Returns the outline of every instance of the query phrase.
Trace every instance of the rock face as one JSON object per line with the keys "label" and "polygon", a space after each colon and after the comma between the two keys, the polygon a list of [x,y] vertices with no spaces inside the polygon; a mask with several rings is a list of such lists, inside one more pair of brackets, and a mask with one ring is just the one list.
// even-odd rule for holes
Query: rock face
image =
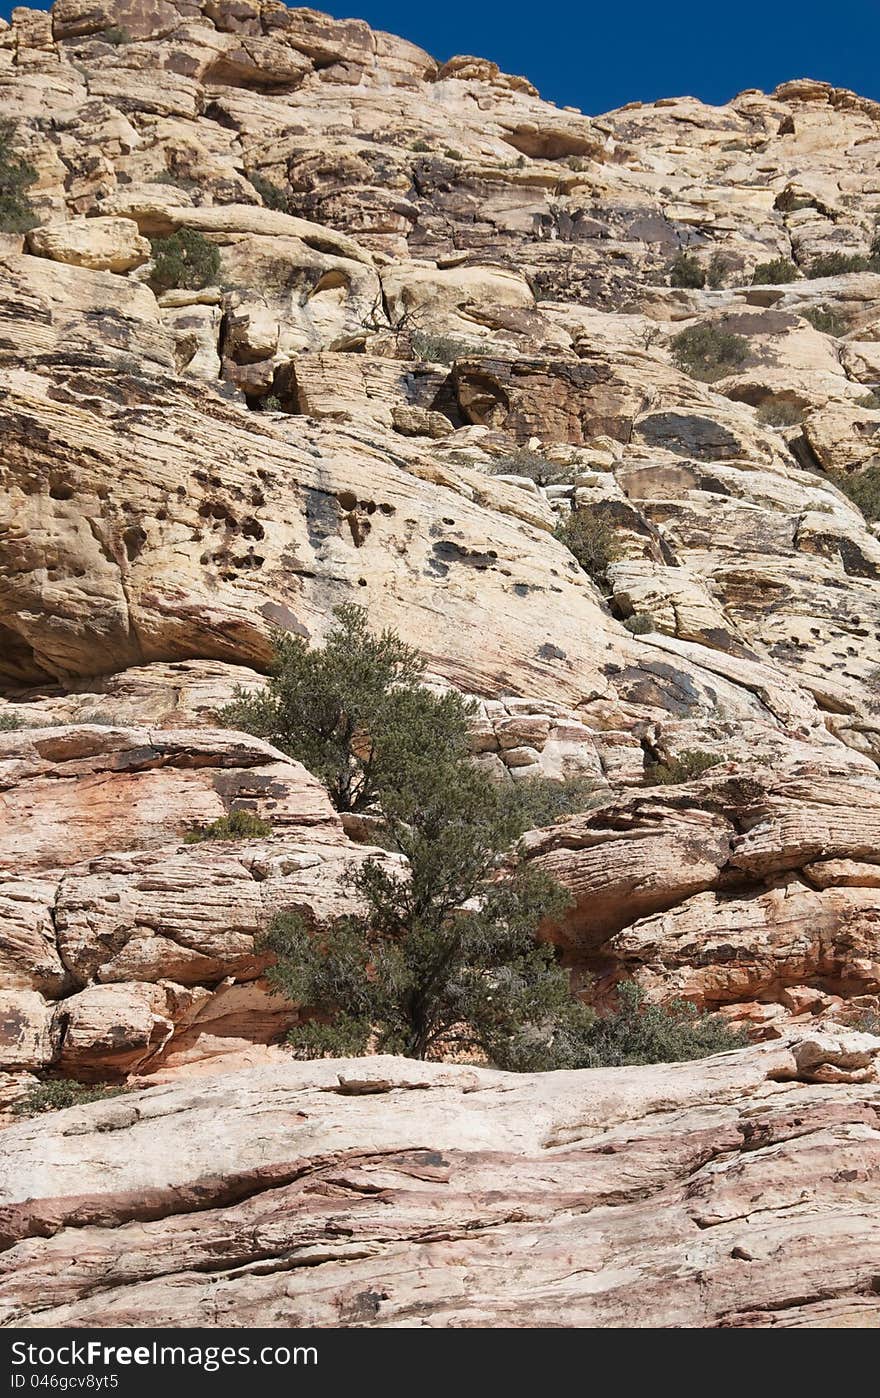
{"label": "rock face", "polygon": [[[8,1131],[9,1323],[285,1323],[291,1297],[304,1324],[548,1324],[595,1324],[876,1324],[869,1188],[876,1121],[870,1047],[838,1036],[880,1016],[880,506],[880,282],[873,242],[879,105],[821,83],[797,81],[714,108],[681,97],[592,117],[545,103],[529,82],[471,55],[440,64],[406,40],[269,0],[58,0],[50,14],[19,8],[0,32],[0,114],[13,149],[34,168],[32,230],[0,237],[0,1110],[45,1076],[161,1088]],[[261,687],[278,628],[320,645],[341,602],[357,602],[424,654],[431,682],[473,696],[472,755],[489,782],[587,781],[586,811],[526,837],[523,856],[567,884],[573,907],[539,934],[556,943],[579,991],[604,1008],[627,977],[658,1003],[682,997],[728,1018],[759,1042],[737,1058],[625,1074],[515,1081],[457,1066],[340,1065],[346,1075],[389,1073],[389,1097],[336,1096],[332,1065],[293,1066],[279,1045],[297,1010],[271,994],[259,938],[276,910],[294,909],[318,926],[351,908],[350,867],[371,855],[368,822],[340,822],[319,783],[281,751],[217,725],[233,690]],[[212,274],[159,291],[151,241],[184,232],[211,245]],[[188,842],[185,836],[243,808],[272,827],[255,840]],[[561,540],[559,526],[583,509],[597,547],[588,573]],[[688,362],[684,330],[737,347],[722,363]],[[698,262],[703,286],[674,286],[673,262],[684,251]],[[176,1175],[164,1135],[184,1125]],[[766,263],[783,261],[790,277],[767,285]]]}
{"label": "rock face", "polygon": [[301,1326],[778,1327],[876,1327],[880,1313],[875,1282],[880,1233],[877,1038],[813,1034],[715,1057],[702,1063],[527,1076],[386,1058],[290,1063],[128,1095],[7,1129],[0,1171],[0,1316],[6,1326]]}

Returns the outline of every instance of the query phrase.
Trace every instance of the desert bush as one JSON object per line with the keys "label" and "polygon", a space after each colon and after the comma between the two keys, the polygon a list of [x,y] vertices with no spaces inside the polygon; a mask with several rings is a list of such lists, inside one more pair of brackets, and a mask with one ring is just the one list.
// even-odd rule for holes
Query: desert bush
{"label": "desert bush", "polygon": [[817,331],[837,337],[845,333],[846,326],[844,320],[838,313],[823,306],[806,308],[801,314]]}
{"label": "desert bush", "polygon": [[860,272],[869,270],[869,258],[859,254],[847,254],[840,252],[832,252],[817,256],[810,263],[807,270],[807,276],[812,279],[835,276],[853,272]]}
{"label": "desert bush", "polygon": [[582,569],[597,583],[603,583],[609,565],[616,557],[616,544],[613,531],[610,526],[593,507],[581,507],[572,511],[555,529],[554,536],[569,549]]}
{"label": "desert bush", "polygon": [[720,326],[709,323],[703,323],[686,328],[674,337],[670,343],[675,364],[692,377],[705,382],[712,382],[731,373],[744,362],[748,354],[748,341],[743,337],[725,330]]}
{"label": "desert bush", "polygon": [[23,725],[20,717],[17,713],[0,711],[0,732],[10,732],[19,730]]}
{"label": "desert bush", "polygon": [[669,268],[669,284],[673,287],[697,289],[702,289],[706,283],[706,273],[697,257],[693,254],[680,252],[673,260]]}
{"label": "desert bush", "polygon": [[463,160],[463,156],[461,152],[454,148],[446,148],[444,151],[444,155],[447,159],[458,162]]}
{"label": "desert bush", "polygon": [[33,165],[14,152],[12,144],[15,136],[15,123],[8,120],[0,120],[0,232],[23,233],[36,226],[38,219],[26,196],[26,191],[35,182],[37,175]]}
{"label": "desert bush", "polygon": [[104,42],[113,46],[118,46],[125,45],[133,41],[129,32],[124,28],[117,26],[111,26],[99,32],[97,37]]}
{"label": "desert bush", "polygon": [[559,480],[564,473],[564,468],[548,460],[541,454],[523,446],[505,455],[494,459],[492,465],[492,474],[516,475],[530,479],[540,486],[545,486]]}
{"label": "desert bush", "polygon": [[645,785],[675,785],[693,780],[705,771],[728,759],[719,755],[700,750],[683,750],[679,755],[665,762],[650,763],[645,767],[644,780]]}
{"label": "desert bush", "polygon": [[107,1084],[86,1084],[70,1079],[49,1079],[31,1087],[24,1096],[12,1105],[12,1114],[20,1116],[31,1116],[106,1099],[120,1095],[127,1090],[122,1086]]}
{"label": "desert bush", "polygon": [[184,843],[195,843],[218,840],[235,840],[261,838],[272,834],[272,824],[246,809],[237,809],[207,825],[190,829],[184,836]]}
{"label": "desert bush", "polygon": [[290,202],[288,195],[281,188],[265,177],[255,171],[247,173],[247,178],[260,197],[264,206],[275,211],[289,212]]}
{"label": "desert bush", "polygon": [[712,289],[719,289],[723,287],[728,275],[732,269],[729,263],[720,253],[716,252],[711,257],[707,268],[706,281],[707,286]]}
{"label": "desert bush", "polygon": [[623,625],[634,635],[648,634],[658,629],[654,618],[651,614],[636,612],[623,619]]}
{"label": "desert bush", "polygon": [[800,275],[798,267],[789,259],[781,257],[757,265],[754,270],[752,281],[752,285],[773,285],[789,283],[799,279]]}
{"label": "desert bush", "polygon": [[768,399],[757,408],[756,415],[758,422],[765,426],[782,427],[799,425],[803,419],[804,408],[788,400],[782,399]]}
{"label": "desert bush", "polygon": [[151,239],[153,261],[149,284],[159,293],[172,289],[198,290],[217,283],[220,275],[220,258],[218,249],[196,230],[181,229],[168,237]]}
{"label": "desert bush", "polygon": [[722,1018],[701,1014],[688,1002],[679,999],[665,1006],[646,1004],[642,990],[634,982],[622,982],[617,987],[618,1009],[608,1015],[596,1017],[586,1034],[571,1045],[574,1061],[570,1066],[585,1067],[628,1066],[660,1062],[688,1061],[743,1047],[748,1041],[745,1033],[731,1030]]}
{"label": "desert bush", "polygon": [[841,471],[827,471],[827,475],[834,485],[854,503],[868,522],[880,521],[880,467],[870,467],[860,473],[849,473]]}
{"label": "desert bush", "polygon": [[431,147],[427,141],[421,138],[419,138],[410,145],[410,150],[415,153],[428,153],[431,149]]}
{"label": "desert bush", "polygon": [[466,341],[453,337],[415,330],[411,336],[412,352],[417,359],[432,363],[452,364],[456,359],[474,352],[474,346]]}

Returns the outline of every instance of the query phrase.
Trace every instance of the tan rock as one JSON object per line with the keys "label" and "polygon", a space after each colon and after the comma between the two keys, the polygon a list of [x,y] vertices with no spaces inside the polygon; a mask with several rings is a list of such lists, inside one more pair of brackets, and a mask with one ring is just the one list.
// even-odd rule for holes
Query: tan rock
{"label": "tan rock", "polygon": [[35,255],[81,267],[117,273],[124,273],[144,264],[152,256],[149,242],[139,234],[137,225],[133,220],[113,217],[97,217],[47,225],[32,230],[27,236],[28,249]]}

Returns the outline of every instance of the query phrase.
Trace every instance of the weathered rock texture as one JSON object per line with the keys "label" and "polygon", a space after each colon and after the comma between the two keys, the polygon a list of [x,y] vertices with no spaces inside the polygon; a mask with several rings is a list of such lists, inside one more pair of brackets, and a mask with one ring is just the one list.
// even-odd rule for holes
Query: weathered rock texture
{"label": "weathered rock texture", "polygon": [[331,1326],[872,1327],[878,1324],[877,1261],[880,1244],[880,1094],[875,1073],[880,1039],[827,1033],[760,1046],[693,1064],[516,1076],[479,1069],[385,1058],[288,1064],[142,1092],[7,1129],[0,1178],[0,1315],[5,1326]]}
{"label": "weathered rock texture", "polygon": [[[293,907],[320,924],[350,907],[347,868],[372,853],[304,769],[267,745],[216,726],[233,689],[261,686],[276,627],[320,644],[338,603],[357,601],[425,654],[431,680],[475,696],[472,753],[490,782],[589,779],[595,798],[586,812],[526,838],[526,855],[571,888],[572,912],[540,933],[558,944],[578,986],[606,1005],[623,975],[661,1002],[683,995],[772,1041],[808,1024],[873,1024],[880,1007],[880,538],[838,482],[880,466],[880,273],[807,276],[817,256],[871,252],[880,105],[804,80],[713,108],[683,97],[592,118],[544,103],[529,82],[467,55],[441,65],[405,40],[270,0],[58,0],[50,14],[18,8],[0,32],[0,116],[38,176],[29,193],[39,226],[0,242],[0,1108],[46,1073],[94,1081],[157,1081],[276,1061],[235,1088],[272,1123],[266,1092],[304,1107],[337,1102],[340,1130],[255,1162],[235,1097],[229,1158],[221,1160],[216,1087],[168,1090],[9,1132],[28,1170],[60,1127],[71,1174],[36,1184],[35,1236],[65,1217],[96,1233],[94,1253],[69,1231],[26,1243],[10,1315],[69,1323],[217,1319],[282,1323],[292,1296],[306,1323],[560,1323],[663,1324],[855,1324],[877,1318],[865,1220],[874,1088],[775,1084],[783,1043],[685,1070],[513,1084],[461,1069],[411,1070],[432,1089],[405,1094],[400,1136],[372,1103],[314,1094],[331,1070],[285,1066],[279,1043],[296,1011],[269,994],[259,936],[276,910]],[[198,232],[219,256],[218,285],[153,293],[151,238]],[[673,338],[702,323],[743,337],[742,357],[711,384],[681,370]],[[583,506],[606,526],[612,557],[594,582],[554,534],[559,523]],[[122,1155],[153,1160],[167,1102],[194,1145],[179,1178],[126,1175]],[[187,832],[243,807],[271,822],[272,834],[254,841],[187,844]],[[286,1270],[290,1238],[310,1264],[354,1209],[358,1220],[326,1260],[327,1288]],[[598,1101],[584,1158],[548,1150],[541,1121],[580,1143],[581,1100]],[[669,266],[687,250],[719,286],[674,288]],[[718,762],[693,781],[650,784],[698,750]],[[622,1082],[634,1082],[632,1142],[607,1114]],[[659,1121],[642,1104],[668,1079],[686,1096]],[[753,285],[756,266],[790,258],[796,280]],[[79,1126],[142,1111],[151,1124],[95,1133]],[[215,1231],[221,1265],[242,1279],[204,1280]],[[42,1203],[76,1189],[82,1204]],[[368,1175],[395,1205],[376,1205]]]}

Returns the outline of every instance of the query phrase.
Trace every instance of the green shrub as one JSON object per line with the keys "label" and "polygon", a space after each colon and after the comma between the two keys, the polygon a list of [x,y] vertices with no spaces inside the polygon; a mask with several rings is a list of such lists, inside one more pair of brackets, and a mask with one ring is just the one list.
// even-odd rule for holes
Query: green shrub
{"label": "green shrub", "polygon": [[727,760],[725,757],[700,750],[685,750],[676,757],[666,762],[657,762],[649,764],[645,767],[644,778],[645,785],[675,785],[691,781],[707,770]]}
{"label": "green shrub", "polygon": [[789,259],[780,257],[757,265],[753,274],[752,285],[775,285],[793,282],[800,277],[799,268]]}
{"label": "green shrub", "polygon": [[669,268],[669,283],[672,287],[696,289],[702,289],[706,283],[706,274],[697,257],[692,254],[680,252],[673,260]]}
{"label": "green shrub", "polygon": [[149,284],[159,293],[172,289],[198,290],[218,283],[220,272],[220,257],[217,248],[196,230],[182,229],[167,237],[151,239],[153,261]]}
{"label": "green shrub", "polygon": [[97,37],[104,42],[114,46],[124,45],[132,42],[132,38],[130,34],[126,29],[116,26],[111,26],[99,32]]}
{"label": "green shrub", "polygon": [[525,447],[521,447],[505,455],[494,459],[492,465],[492,474],[516,475],[530,479],[540,486],[545,486],[559,480],[565,473],[564,468],[548,460],[542,455]]}
{"label": "green shrub", "polygon": [[842,274],[869,270],[869,259],[864,256],[856,254],[847,254],[840,252],[833,252],[815,257],[810,264],[807,270],[807,276],[812,279],[837,276]]}
{"label": "green shrub", "polygon": [[419,138],[410,145],[410,150],[415,153],[430,153],[431,147],[427,141],[421,138]]}
{"label": "green shrub", "polygon": [[69,1079],[50,1079],[31,1087],[24,1096],[12,1104],[13,1115],[31,1116],[106,1099],[123,1094],[127,1088],[108,1084],[85,1084]]}
{"label": "green shrub", "polygon": [[12,145],[15,135],[15,122],[0,119],[0,232],[13,233],[23,233],[36,226],[39,221],[24,192],[36,181],[37,173],[31,164],[13,151]]}
{"label": "green shrub", "polygon": [[856,505],[868,522],[880,521],[880,467],[875,466],[858,473],[848,473],[841,471],[830,471],[826,473],[829,480]]}
{"label": "green shrub", "polygon": [[561,1026],[585,1027],[591,1016],[570,994],[568,978],[549,946],[536,941],[538,924],[561,913],[570,897],[545,874],[521,866],[498,880],[498,859],[540,815],[556,818],[561,803],[584,798],[537,783],[534,793],[490,784],[469,758],[468,723],[473,709],[457,695],[436,696],[422,686],[424,662],[392,632],[372,636],[360,608],[344,607],[322,651],[309,652],[297,637],[280,640],[273,690],[255,700],[239,699],[236,720],[258,718],[249,730],[265,732],[327,782],[339,808],[371,807],[379,818],[382,843],[407,859],[406,867],[373,856],[349,871],[350,888],[364,912],[338,918],[323,932],[309,928],[296,911],[277,914],[262,944],[277,958],[269,973],[271,984],[308,1015],[290,1033],[291,1045],[300,1056],[366,1052],[369,1046],[418,1058],[477,1052],[495,1061],[539,1068],[553,1063],[553,1041]]}
{"label": "green shrub", "polygon": [[782,427],[800,425],[803,419],[804,409],[791,401],[783,399],[768,399],[758,407],[756,414],[758,422],[765,426]]}
{"label": "green shrub", "polygon": [[720,1017],[702,1015],[688,1002],[677,1000],[665,1006],[645,1004],[643,991],[634,982],[622,982],[617,987],[618,1009],[608,1015],[597,1017],[582,1040],[571,1044],[573,1067],[607,1067],[693,1060],[743,1047],[749,1042],[745,1032],[733,1031]]}
{"label": "green shrub", "polygon": [[747,357],[749,351],[748,340],[711,323],[703,323],[686,328],[670,341],[674,361],[677,366],[692,377],[705,382],[713,382],[733,372]]}
{"label": "green shrub", "polygon": [[720,253],[715,252],[710,259],[706,275],[706,285],[712,289],[719,289],[723,287],[728,275],[732,269],[726,259]]}
{"label": "green shrub", "polygon": [[263,410],[277,412],[283,411],[283,405],[279,395],[272,393],[268,393],[260,401],[260,406]]}
{"label": "green shrub", "polygon": [[650,614],[636,612],[623,620],[623,625],[634,635],[647,634],[658,630],[654,617]]}
{"label": "green shrub", "polygon": [[236,840],[262,838],[272,834],[272,825],[249,810],[238,809],[206,826],[193,828],[184,835],[184,843],[195,843],[218,840]]}
{"label": "green shrub", "polygon": [[473,353],[475,347],[467,342],[453,337],[429,333],[417,330],[411,334],[411,343],[413,355],[418,359],[432,363],[452,364],[457,359]]}
{"label": "green shrub", "polygon": [[0,732],[10,732],[19,730],[23,725],[20,717],[17,713],[0,711]]}
{"label": "green shrub", "polygon": [[608,566],[614,560],[617,550],[613,530],[595,509],[588,507],[581,507],[572,511],[555,529],[554,536],[569,549],[582,569],[598,584],[604,583]]}
{"label": "green shrub", "polygon": [[463,160],[463,156],[461,152],[454,148],[446,148],[443,153],[447,159],[458,162]]}
{"label": "green shrub", "polygon": [[880,392],[874,390],[870,390],[857,400],[858,406],[875,410],[880,409]]}
{"label": "green shrub", "polygon": [[299,636],[276,636],[274,666],[266,690],[254,695],[238,691],[231,704],[220,712],[221,723],[265,738],[302,763],[324,783],[338,811],[360,811],[372,806],[388,783],[395,784],[418,744],[460,745],[462,753],[467,751],[464,734],[472,707],[456,694],[437,696],[423,687],[424,661],[390,629],[373,636],[362,608],[347,604],[335,610],[336,623],[321,649],[311,650]]}
{"label": "green shrub", "polygon": [[817,331],[837,337],[845,333],[846,327],[845,321],[834,311],[823,306],[806,308],[801,314]]}
{"label": "green shrub", "polygon": [[247,177],[250,183],[260,197],[264,206],[275,211],[289,212],[290,202],[288,195],[281,188],[265,177],[254,171],[248,173]]}

